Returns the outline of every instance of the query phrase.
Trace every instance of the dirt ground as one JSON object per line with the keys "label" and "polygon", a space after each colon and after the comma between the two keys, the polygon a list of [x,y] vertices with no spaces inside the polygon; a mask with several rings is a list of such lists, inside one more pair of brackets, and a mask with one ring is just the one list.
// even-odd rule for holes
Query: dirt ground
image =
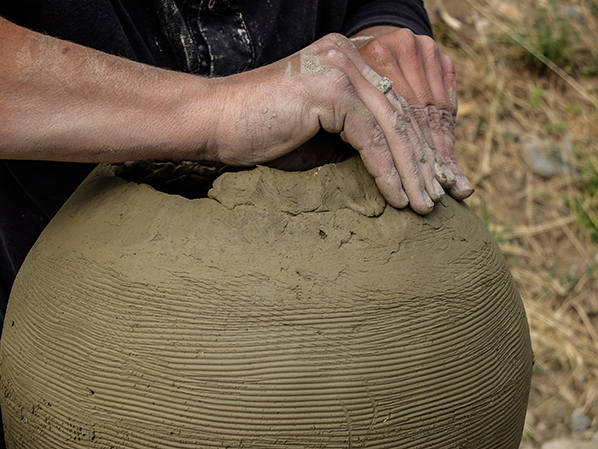
{"label": "dirt ground", "polygon": [[554,438],[588,441],[598,438],[598,51],[598,4],[596,0],[425,0],[441,48],[456,63],[459,92],[459,111],[456,142],[457,157],[477,191],[468,202],[493,233],[506,258],[526,306],[536,361],[525,429],[521,448],[540,448]]}

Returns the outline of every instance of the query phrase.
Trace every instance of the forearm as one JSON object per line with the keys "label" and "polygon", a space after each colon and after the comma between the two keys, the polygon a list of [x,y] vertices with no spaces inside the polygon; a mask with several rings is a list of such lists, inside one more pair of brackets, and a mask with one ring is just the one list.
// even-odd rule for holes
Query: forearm
{"label": "forearm", "polygon": [[[284,156],[308,141],[321,130],[340,134],[344,141],[358,150],[385,197],[393,207],[403,208],[409,204],[418,213],[429,213],[445,192],[433,177],[439,175],[434,155],[416,134],[414,115],[394,92],[381,92],[376,87],[385,75],[376,66],[377,57],[367,62],[343,35],[330,34],[297,53],[267,66],[227,77],[210,79],[150,67],[28,31],[2,20],[0,24],[0,60],[4,63],[0,79],[0,158],[106,162],[153,158],[176,158],[217,161],[242,166],[261,164]],[[399,30],[388,35],[392,44],[394,34],[409,31]],[[387,40],[385,35],[372,41]]]}
{"label": "forearm", "polygon": [[35,159],[98,162],[112,162],[137,159],[169,157],[213,160],[217,157],[209,146],[207,130],[213,129],[210,120],[217,115],[217,105],[223,103],[214,99],[209,84],[209,80],[191,75],[154,68],[30,31],[0,18],[0,58],[3,68],[0,74],[0,159]]}

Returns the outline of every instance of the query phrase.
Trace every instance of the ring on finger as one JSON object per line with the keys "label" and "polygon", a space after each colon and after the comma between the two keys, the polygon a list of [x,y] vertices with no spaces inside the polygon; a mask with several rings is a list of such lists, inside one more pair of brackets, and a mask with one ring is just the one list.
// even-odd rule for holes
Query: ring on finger
{"label": "ring on finger", "polygon": [[376,88],[384,94],[385,94],[392,89],[392,82],[389,78],[385,77],[383,77],[376,87]]}

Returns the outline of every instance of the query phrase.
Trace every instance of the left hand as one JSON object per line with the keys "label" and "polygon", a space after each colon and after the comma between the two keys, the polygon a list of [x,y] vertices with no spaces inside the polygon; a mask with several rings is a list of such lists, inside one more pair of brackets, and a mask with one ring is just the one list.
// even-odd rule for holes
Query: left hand
{"label": "left hand", "polygon": [[441,52],[431,37],[415,35],[411,30],[387,26],[376,26],[362,31],[352,38],[366,62],[380,75],[387,77],[393,82],[393,90],[387,93],[387,97],[394,95],[401,104],[406,115],[411,116],[416,122],[415,130],[425,142],[425,157],[431,164],[423,164],[422,170],[433,170],[437,179],[449,194],[457,199],[465,199],[473,193],[473,189],[456,161],[454,150],[455,140],[454,136],[457,108],[457,90],[454,64],[451,58]]}

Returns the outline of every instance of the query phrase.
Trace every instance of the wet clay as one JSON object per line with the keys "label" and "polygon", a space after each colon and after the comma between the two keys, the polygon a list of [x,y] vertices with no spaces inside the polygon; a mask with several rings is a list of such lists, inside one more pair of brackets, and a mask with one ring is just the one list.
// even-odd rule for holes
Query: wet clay
{"label": "wet clay", "polygon": [[464,205],[446,196],[428,217],[387,206],[358,158],[304,172],[289,173],[262,167],[250,171],[221,174],[206,197],[190,200],[116,177],[111,166],[100,167],[82,185],[40,237],[19,274],[10,298],[1,345],[0,385],[3,416],[9,448],[346,448],[454,448],[517,449],[521,438],[531,377],[532,355],[525,311],[500,251],[479,219]]}

